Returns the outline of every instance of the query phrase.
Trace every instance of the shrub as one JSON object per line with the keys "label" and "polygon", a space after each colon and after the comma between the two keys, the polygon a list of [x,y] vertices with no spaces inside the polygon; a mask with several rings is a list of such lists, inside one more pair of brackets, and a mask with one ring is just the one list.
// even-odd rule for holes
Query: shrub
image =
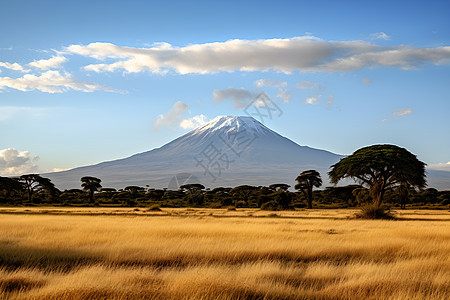
{"label": "shrub", "polygon": [[238,201],[236,204],[236,208],[242,208],[247,206],[246,202],[244,201]]}
{"label": "shrub", "polygon": [[277,202],[275,201],[272,201],[265,203],[261,205],[261,210],[274,211],[275,211],[279,210],[279,206]]}
{"label": "shrub", "polygon": [[376,204],[370,203],[372,204],[368,204],[361,207],[361,211],[355,215],[357,218],[366,219],[386,219],[391,220],[395,219],[395,217],[390,211],[390,210],[382,206],[377,206]]}
{"label": "shrub", "polygon": [[208,205],[210,209],[211,208],[221,208],[222,206],[222,204],[217,202],[213,202]]}
{"label": "shrub", "polygon": [[123,206],[126,206],[133,207],[137,205],[137,202],[135,200],[131,199],[126,199],[126,200],[123,204]]}
{"label": "shrub", "polygon": [[162,211],[159,205],[157,204],[153,204],[155,205],[151,205],[147,210],[148,211]]}
{"label": "shrub", "polygon": [[441,205],[450,205],[450,199],[444,199],[441,203]]}

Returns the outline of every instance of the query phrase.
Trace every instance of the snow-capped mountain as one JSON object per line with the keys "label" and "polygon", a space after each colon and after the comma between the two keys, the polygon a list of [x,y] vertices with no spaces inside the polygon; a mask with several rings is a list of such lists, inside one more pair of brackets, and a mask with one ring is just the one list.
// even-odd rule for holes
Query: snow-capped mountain
{"label": "snow-capped mountain", "polygon": [[324,184],[328,183],[326,173],[331,165],[337,162],[342,156],[326,151],[299,145],[273,131],[251,117],[219,116],[206,124],[178,138],[159,148],[126,158],[73,169],[61,172],[45,174],[61,189],[76,188],[80,187],[80,178],[84,176],[94,176],[102,179],[102,186],[107,187],[123,188],[129,185],[149,186],[153,188],[173,188],[174,178],[177,185],[181,184],[189,178],[190,182],[195,181],[211,188],[221,186],[231,187],[244,184],[255,185],[269,185],[275,183],[286,183],[294,186],[294,180],[299,173],[308,169],[315,169],[322,173]]}

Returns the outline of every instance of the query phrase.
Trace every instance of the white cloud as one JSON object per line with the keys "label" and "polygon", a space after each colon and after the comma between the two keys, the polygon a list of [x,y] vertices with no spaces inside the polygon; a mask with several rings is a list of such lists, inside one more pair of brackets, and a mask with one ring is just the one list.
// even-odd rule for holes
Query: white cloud
{"label": "white cloud", "polygon": [[378,33],[373,33],[369,35],[373,38],[371,39],[378,39],[389,40],[392,38],[385,33],[383,32],[376,32]]}
{"label": "white cloud", "polygon": [[431,164],[427,166],[430,169],[434,170],[449,171],[450,173],[450,161],[446,163]]}
{"label": "white cloud", "polygon": [[308,104],[316,104],[319,99],[319,98],[323,95],[319,94],[306,99],[305,103]]}
{"label": "white cloud", "polygon": [[201,114],[199,115],[197,115],[191,118],[182,119],[179,124],[180,127],[184,129],[194,129],[207,123],[208,121],[207,117],[205,115]]}
{"label": "white cloud", "polygon": [[303,81],[301,82],[296,84],[296,88],[303,89],[313,89],[318,87],[319,85],[319,83],[317,82],[307,81]]}
{"label": "white cloud", "polygon": [[271,87],[285,87],[287,86],[287,82],[282,81],[278,81],[267,79],[258,79],[260,80],[256,80],[255,83],[257,87],[262,87],[266,86]]}
{"label": "white cloud", "polygon": [[70,168],[53,168],[49,170],[47,171],[49,172],[60,172],[70,170]]}
{"label": "white cloud", "polygon": [[397,116],[403,116],[408,115],[413,113],[413,110],[409,108],[404,108],[406,109],[394,109],[394,111],[392,115]]}
{"label": "white cloud", "polygon": [[159,130],[162,127],[167,127],[172,128],[174,131],[178,126],[183,129],[193,129],[205,124],[209,121],[206,116],[202,114],[194,116],[190,118],[182,118],[183,114],[188,111],[188,105],[181,101],[178,101],[170,108],[166,114],[160,114],[154,122],[152,128],[153,131]]}
{"label": "white cloud", "polygon": [[413,69],[425,63],[431,63],[437,65],[450,63],[450,47],[421,48],[401,45],[397,46],[386,47],[362,41],[327,41],[311,36],[280,39],[241,40],[238,39],[212,43],[194,44],[183,47],[176,47],[166,43],[160,43],[147,48],[122,47],[109,43],[92,43],[88,45],[73,45],[66,48],[68,52],[95,58],[100,60],[109,59],[115,60],[114,62],[88,65],[84,69],[99,72],[123,70],[127,72],[139,72],[148,71],[154,73],[164,73],[171,71],[181,74],[195,73],[204,74],[221,72],[246,71],[264,71],[273,70],[288,73],[295,71],[309,71],[330,72],[351,71],[365,68],[384,67],[392,67],[404,69]]}
{"label": "white cloud", "polygon": [[367,85],[373,83],[371,82],[373,81],[368,78],[362,78],[361,81],[363,84]]}
{"label": "white cloud", "polygon": [[0,62],[0,67],[2,67],[7,69],[16,70],[14,71],[28,72],[28,70],[24,69],[20,64],[16,63]]}
{"label": "white cloud", "polygon": [[28,91],[37,90],[48,93],[60,93],[65,92],[71,89],[73,90],[87,92],[92,92],[96,90],[103,90],[111,92],[121,92],[99,84],[81,81],[73,78],[70,74],[66,73],[61,74],[59,71],[46,71],[38,76],[30,74],[27,74],[22,77],[18,78],[0,77],[0,90],[6,87],[22,91]]}
{"label": "white cloud", "polygon": [[277,95],[275,97],[283,99],[283,102],[286,103],[290,103],[291,101],[291,93],[289,91],[280,88]]}
{"label": "white cloud", "polygon": [[181,101],[178,101],[172,106],[166,114],[160,114],[153,124],[153,126],[152,130],[157,130],[164,126],[166,126],[174,129],[175,125],[177,125],[181,122],[180,116],[187,111],[188,107],[188,105]]}
{"label": "white cloud", "polygon": [[63,56],[52,56],[52,57],[53,58],[40,60],[27,64],[33,67],[45,70],[53,68],[59,68],[61,64],[62,64],[67,61],[67,60],[68,59]]}
{"label": "white cloud", "polygon": [[0,176],[7,176],[22,175],[22,174],[38,172],[38,167],[36,164],[40,157],[36,156],[32,157],[28,151],[19,151],[13,148],[9,148],[7,149],[0,150]]}
{"label": "white cloud", "polygon": [[232,87],[222,90],[214,90],[213,93],[213,102],[216,103],[223,102],[227,100],[231,100],[234,104],[234,108],[236,109],[240,109],[245,108],[249,103],[249,99],[253,98],[253,94],[249,91],[243,88],[233,88]]}
{"label": "white cloud", "polygon": [[332,104],[334,100],[334,96],[332,93],[330,96],[329,94],[328,100],[326,102],[326,109],[329,109]]}

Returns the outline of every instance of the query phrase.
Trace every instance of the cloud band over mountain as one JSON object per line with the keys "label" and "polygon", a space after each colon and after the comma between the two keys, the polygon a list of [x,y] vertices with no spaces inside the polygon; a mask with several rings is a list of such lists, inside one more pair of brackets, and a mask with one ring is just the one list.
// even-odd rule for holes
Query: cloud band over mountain
{"label": "cloud band over mountain", "polygon": [[66,48],[67,52],[94,58],[100,60],[113,60],[113,62],[86,65],[84,69],[89,71],[102,72],[110,72],[121,70],[132,73],[147,71],[154,73],[162,74],[172,71],[181,74],[195,73],[200,74],[240,71],[277,71],[287,73],[296,71],[331,72],[343,72],[357,70],[365,68],[390,67],[405,69],[414,69],[425,63],[431,63],[437,65],[450,63],[450,47],[422,48],[402,45],[387,47],[363,41],[326,41],[312,36],[294,37],[295,38],[246,40],[237,39],[214,43],[194,44],[182,47],[177,47],[167,43],[158,43],[148,48],[140,48],[119,46],[111,43],[91,43],[87,45],[72,45]]}

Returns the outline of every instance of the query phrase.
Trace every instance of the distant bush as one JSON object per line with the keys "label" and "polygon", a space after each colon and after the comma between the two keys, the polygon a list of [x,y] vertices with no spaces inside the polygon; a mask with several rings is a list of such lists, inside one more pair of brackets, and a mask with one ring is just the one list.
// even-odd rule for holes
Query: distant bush
{"label": "distant bush", "polygon": [[296,203],[294,207],[295,208],[306,208],[307,206],[307,204],[302,202],[298,202],[300,203]]}
{"label": "distant bush", "polygon": [[278,202],[274,201],[269,201],[271,202],[267,202],[261,205],[261,209],[263,210],[270,211],[277,211],[279,210],[279,206]]}
{"label": "distant bush", "polygon": [[248,207],[247,203],[244,201],[237,201],[236,206],[237,208],[241,208]]}
{"label": "distant bush", "polygon": [[217,202],[212,202],[214,203],[209,203],[208,206],[210,208],[221,208],[222,206],[222,204]]}
{"label": "distant bush", "polygon": [[137,202],[133,199],[127,199],[123,202],[123,206],[133,207],[137,205]]}
{"label": "distant bush", "polygon": [[444,199],[441,203],[441,205],[450,205],[450,199]]}
{"label": "distant bush", "polygon": [[395,219],[395,217],[390,211],[390,210],[382,206],[378,206],[375,204],[370,203],[372,204],[363,205],[360,212],[356,214],[356,217],[362,219],[386,219],[391,220]]}
{"label": "distant bush", "polygon": [[153,204],[155,205],[151,205],[148,209],[147,207],[147,211],[162,211],[159,205],[157,204]]}

